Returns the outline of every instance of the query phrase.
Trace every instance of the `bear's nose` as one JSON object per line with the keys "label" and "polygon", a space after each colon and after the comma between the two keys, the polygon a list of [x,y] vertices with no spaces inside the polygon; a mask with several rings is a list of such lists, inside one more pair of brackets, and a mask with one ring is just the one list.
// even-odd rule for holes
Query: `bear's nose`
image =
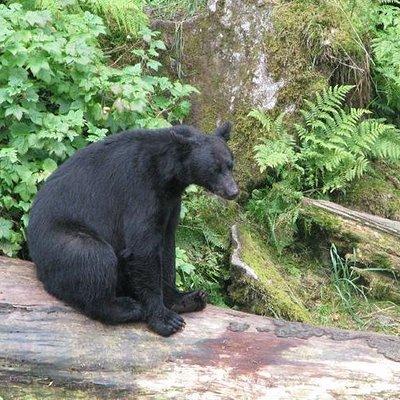
{"label": "bear's nose", "polygon": [[227,190],[226,197],[229,200],[231,200],[237,197],[239,193],[239,189],[236,184],[235,186],[231,187]]}

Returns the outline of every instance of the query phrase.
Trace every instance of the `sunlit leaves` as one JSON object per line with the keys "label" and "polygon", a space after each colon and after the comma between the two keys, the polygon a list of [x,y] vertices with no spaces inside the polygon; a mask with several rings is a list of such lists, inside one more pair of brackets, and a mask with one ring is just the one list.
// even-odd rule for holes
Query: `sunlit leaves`
{"label": "sunlit leaves", "polygon": [[99,44],[99,36],[107,31],[100,17],[78,8],[69,6],[71,1],[59,1],[52,7],[46,7],[41,11],[24,9],[21,4],[0,5],[0,169],[0,199],[3,199],[0,210],[0,251],[11,256],[19,250],[30,205],[39,185],[51,174],[62,161],[87,144],[103,138],[108,134],[127,129],[165,127],[182,120],[189,110],[188,95],[194,92],[194,88],[156,75],[161,65],[157,59],[160,50],[166,48],[156,33],[145,27],[142,33],[145,45],[136,51],[137,63],[120,69],[110,67]]}

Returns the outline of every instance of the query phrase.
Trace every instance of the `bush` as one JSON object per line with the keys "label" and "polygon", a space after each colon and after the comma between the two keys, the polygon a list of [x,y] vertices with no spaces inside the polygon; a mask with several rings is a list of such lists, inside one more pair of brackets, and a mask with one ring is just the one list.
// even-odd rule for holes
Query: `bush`
{"label": "bush", "polygon": [[167,126],[176,121],[181,121],[188,111],[190,105],[186,98],[195,88],[156,75],[160,63],[156,60],[159,51],[164,48],[163,42],[157,39],[157,33],[145,29],[142,33],[146,49],[136,50],[137,64],[121,69],[108,67],[98,41],[99,35],[106,33],[101,18],[88,12],[65,10],[61,12],[27,10],[20,4],[3,5],[0,9],[0,168],[2,172],[0,176],[0,251],[8,255],[15,255],[21,249],[29,208],[39,185],[58,165],[78,149],[111,133],[129,128],[149,128]]}
{"label": "bush", "polygon": [[[76,10],[80,10],[89,11],[103,18],[110,30],[116,35],[129,35],[136,37],[140,34],[140,30],[147,25],[148,19],[144,10],[145,0],[35,0],[34,3],[37,8],[45,10],[56,10],[64,5],[75,7]],[[31,0],[24,0],[23,1],[28,2]]]}

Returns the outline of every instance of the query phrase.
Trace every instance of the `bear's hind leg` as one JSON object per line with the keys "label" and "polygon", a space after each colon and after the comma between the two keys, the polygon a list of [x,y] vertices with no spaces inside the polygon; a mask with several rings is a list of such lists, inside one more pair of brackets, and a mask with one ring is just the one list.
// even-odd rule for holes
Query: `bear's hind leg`
{"label": "bear's hind leg", "polygon": [[97,238],[86,231],[79,229],[71,231],[69,228],[68,231],[58,231],[49,236],[49,241],[34,260],[37,265],[39,278],[44,284],[47,291],[76,308],[91,318],[110,324],[138,321],[143,319],[143,312],[142,307],[139,303],[128,297],[116,297],[117,271],[117,258],[112,247],[107,243]]}
{"label": "bear's hind leg", "polygon": [[207,293],[203,291],[180,292],[176,289],[171,286],[165,281],[163,281],[163,289],[164,303],[166,307],[178,313],[182,313],[199,311],[203,310],[206,306],[207,302]]}

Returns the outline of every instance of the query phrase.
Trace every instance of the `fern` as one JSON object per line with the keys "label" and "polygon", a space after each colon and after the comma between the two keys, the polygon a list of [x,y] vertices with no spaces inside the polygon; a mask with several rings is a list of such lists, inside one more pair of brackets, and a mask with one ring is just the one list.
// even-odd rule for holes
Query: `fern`
{"label": "fern", "polygon": [[282,113],[275,120],[259,110],[254,110],[248,115],[257,120],[264,132],[264,137],[254,147],[256,161],[262,171],[269,171],[269,188],[254,191],[246,209],[258,220],[268,227],[270,241],[279,252],[291,242],[298,213],[298,204],[304,193],[316,193],[323,194],[342,189],[356,178],[361,177],[368,169],[372,159],[381,158],[395,161],[400,159],[400,131],[393,125],[389,124],[383,119],[368,118],[370,114],[369,110],[356,108],[344,109],[344,102],[352,86],[338,86],[328,88],[316,94],[314,101],[304,101],[305,107],[299,112],[302,117],[301,123],[295,124],[294,128],[298,138],[298,142],[290,135]]}
{"label": "fern", "polygon": [[141,28],[145,26],[147,22],[147,17],[144,11],[144,0],[36,0],[36,7],[42,9],[50,9],[54,10],[67,6],[79,8],[84,11],[89,11],[102,17],[110,28],[114,30],[114,29],[124,34],[129,34],[133,36],[138,36]]}
{"label": "fern", "polygon": [[373,75],[377,92],[377,98],[374,103],[375,107],[386,115],[398,120],[398,111],[400,107],[400,59],[399,55],[400,51],[400,0],[381,0],[374,19],[375,25],[374,38],[372,42],[374,61]]}
{"label": "fern", "polygon": [[344,109],[344,101],[352,86],[338,86],[328,88],[317,94],[314,101],[305,101],[305,107],[299,112],[302,116],[302,123],[295,124],[295,129],[299,139],[299,147],[286,130],[282,113],[275,121],[258,111],[248,114],[259,121],[265,129],[267,137],[255,146],[255,158],[261,170],[271,169],[276,170],[282,179],[287,179],[281,171],[296,171],[301,174],[303,185],[302,190],[310,190],[325,193],[344,188],[352,180],[363,175],[368,169],[370,162],[373,158],[383,158],[393,161],[400,160],[400,131],[382,119],[367,118],[371,111],[356,108]]}
{"label": "fern", "polygon": [[109,26],[117,26],[119,30],[128,34],[132,34],[136,36],[140,30],[147,22],[147,18],[143,10],[144,4],[144,0],[79,0],[79,2],[82,7],[102,16],[107,22]]}
{"label": "fern", "polygon": [[257,109],[252,111],[247,115],[257,120],[261,125],[263,129],[265,136],[272,137],[280,137],[286,134],[286,127],[284,122],[284,118],[286,113],[284,112],[278,115],[276,119],[273,119],[269,116],[265,114],[262,110]]}

